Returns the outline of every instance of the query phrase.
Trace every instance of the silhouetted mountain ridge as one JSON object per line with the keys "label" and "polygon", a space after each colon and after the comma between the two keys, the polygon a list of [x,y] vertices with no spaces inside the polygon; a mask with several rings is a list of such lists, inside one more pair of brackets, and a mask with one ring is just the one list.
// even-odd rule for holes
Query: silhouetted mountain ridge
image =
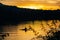
{"label": "silhouetted mountain ridge", "polygon": [[5,5],[0,3],[0,25],[4,25],[8,24],[6,25],[10,24],[14,24],[14,25],[25,21],[29,21],[40,20],[49,20],[53,19],[51,20],[55,19],[58,20],[56,19],[60,19],[59,16],[60,18],[60,10],[52,10],[54,11],[50,10],[37,10],[29,9],[19,8],[15,6],[11,6]]}

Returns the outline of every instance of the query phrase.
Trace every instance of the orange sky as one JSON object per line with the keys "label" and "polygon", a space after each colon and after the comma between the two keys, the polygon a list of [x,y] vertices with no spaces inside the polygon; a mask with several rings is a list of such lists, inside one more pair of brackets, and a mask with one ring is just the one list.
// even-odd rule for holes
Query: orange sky
{"label": "orange sky", "polygon": [[[36,8],[34,9],[59,9],[60,7],[60,0],[4,0],[0,1],[0,2],[7,5],[11,5],[16,6],[22,8],[28,8],[32,9]],[[31,6],[31,7],[30,8],[30,6]],[[33,8],[33,7],[34,7],[34,8]]]}

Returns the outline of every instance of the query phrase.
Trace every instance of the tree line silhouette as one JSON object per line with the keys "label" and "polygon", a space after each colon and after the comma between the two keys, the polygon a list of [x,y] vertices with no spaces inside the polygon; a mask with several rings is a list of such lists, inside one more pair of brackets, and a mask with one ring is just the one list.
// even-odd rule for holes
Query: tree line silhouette
{"label": "tree line silhouette", "polygon": [[59,16],[60,18],[60,10],[59,9],[57,10],[41,10],[43,9],[39,10],[29,9],[23,8],[19,8],[15,6],[11,6],[5,5],[0,3],[0,21],[1,25],[6,24],[17,24],[21,22],[28,21],[41,20],[51,20],[49,19],[53,20],[56,19],[60,19]]}

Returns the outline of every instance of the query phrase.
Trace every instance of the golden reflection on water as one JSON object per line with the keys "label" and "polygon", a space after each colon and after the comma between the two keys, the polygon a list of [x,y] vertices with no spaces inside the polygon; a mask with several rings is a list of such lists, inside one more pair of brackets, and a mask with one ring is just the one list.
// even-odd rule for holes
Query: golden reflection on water
{"label": "golden reflection on water", "polygon": [[[26,23],[23,23],[23,24],[18,24],[16,27],[11,27],[10,30],[8,29],[8,31],[10,31],[10,36],[5,38],[5,40],[7,39],[8,40],[9,39],[9,40],[46,40],[42,38],[38,39],[37,37],[40,35],[40,36],[53,36],[53,33],[52,32],[57,32],[57,31],[60,31],[60,27],[59,26],[60,26],[60,21],[59,20],[55,20],[53,21],[53,20],[44,21],[43,19],[42,21],[38,21],[38,20],[34,21],[34,23],[32,21],[27,21]],[[16,31],[14,31],[16,34],[12,34],[10,30],[12,30],[13,31],[13,30],[16,30]],[[20,30],[20,29],[25,29],[26,28],[30,30],[27,30],[26,33],[25,30]],[[29,29],[31,27],[31,29]],[[6,30],[8,27],[5,30]],[[31,26],[29,27],[29,26]],[[14,29],[14,28],[16,28]]]}

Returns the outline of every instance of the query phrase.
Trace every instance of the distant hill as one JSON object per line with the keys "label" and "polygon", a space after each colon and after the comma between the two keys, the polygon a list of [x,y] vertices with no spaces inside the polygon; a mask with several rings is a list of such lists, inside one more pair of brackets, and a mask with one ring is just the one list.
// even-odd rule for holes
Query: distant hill
{"label": "distant hill", "polygon": [[55,20],[60,19],[60,10],[52,10],[54,11],[50,10],[41,10],[43,9],[39,10],[29,9],[22,8],[18,8],[15,6],[11,6],[5,5],[0,3],[0,25],[12,24],[13,25],[26,21],[30,21],[39,20],[49,20],[53,19],[51,20],[57,19]]}

